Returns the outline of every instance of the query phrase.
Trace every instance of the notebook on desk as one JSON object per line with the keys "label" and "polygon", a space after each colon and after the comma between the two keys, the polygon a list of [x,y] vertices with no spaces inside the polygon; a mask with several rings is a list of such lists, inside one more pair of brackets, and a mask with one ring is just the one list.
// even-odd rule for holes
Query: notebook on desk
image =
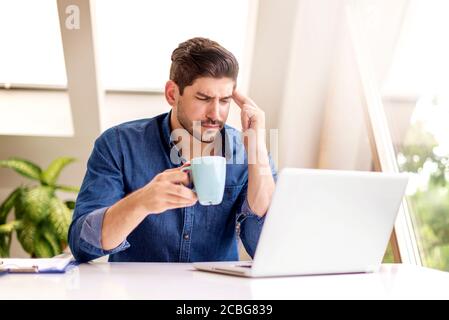
{"label": "notebook on desk", "polygon": [[65,254],[52,258],[0,258],[0,273],[64,273],[69,267],[75,263],[73,256],[70,254]]}

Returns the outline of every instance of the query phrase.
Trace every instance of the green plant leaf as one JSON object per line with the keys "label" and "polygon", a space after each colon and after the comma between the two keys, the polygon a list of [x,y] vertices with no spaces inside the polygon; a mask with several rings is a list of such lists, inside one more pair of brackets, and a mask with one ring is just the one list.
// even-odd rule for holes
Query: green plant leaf
{"label": "green plant leaf", "polygon": [[1,225],[0,226],[0,234],[9,234],[13,231],[17,229],[20,229],[22,225],[22,222],[20,221],[15,220]]}
{"label": "green plant leaf", "polygon": [[34,241],[36,237],[37,231],[36,225],[32,222],[27,220],[24,220],[21,229],[17,231],[18,239],[22,246],[25,251],[31,255],[34,253]]}
{"label": "green plant leaf", "polygon": [[14,230],[20,230],[22,227],[22,222],[17,220],[1,225],[0,226],[0,257],[9,257],[11,244],[12,232]]}
{"label": "green plant leaf", "polygon": [[36,223],[40,222],[48,216],[49,212],[49,207],[50,201],[54,194],[54,189],[50,187],[40,186],[29,190],[22,196],[23,212],[24,216],[28,219]]}
{"label": "green plant leaf", "polygon": [[0,257],[9,257],[11,244],[12,232],[14,230],[20,230],[22,226],[22,222],[17,220],[1,225],[0,226]]}
{"label": "green plant leaf", "polygon": [[[0,256],[9,256],[12,232],[16,229],[18,238],[24,250],[34,257],[51,257],[62,252],[63,248],[67,245],[68,231],[75,202],[70,200],[65,203],[56,197],[55,193],[56,189],[71,192],[80,192],[78,187],[55,184],[65,166],[75,161],[75,158],[61,157],[53,161],[45,171],[32,162],[23,159],[15,158],[0,161],[0,167],[10,168],[24,176],[41,182],[40,186],[31,188],[22,186],[14,190],[0,205]],[[8,215],[14,207],[16,221],[6,223]]]}
{"label": "green plant leaf", "polygon": [[13,230],[13,226],[11,224],[7,223],[5,224],[0,225],[0,234],[10,234]]}
{"label": "green plant leaf", "polygon": [[73,210],[75,209],[75,205],[76,205],[75,201],[69,200],[70,201],[65,201],[65,205],[70,209]]}
{"label": "green plant leaf", "polygon": [[8,214],[14,206],[18,196],[20,195],[20,189],[22,188],[18,187],[20,188],[15,189],[5,200],[0,206],[0,224],[4,224],[6,221]]}
{"label": "green plant leaf", "polygon": [[4,167],[9,168],[14,170],[23,176],[36,180],[40,181],[42,171],[40,167],[33,163],[29,161],[23,159],[17,158],[11,158],[7,160],[0,160],[0,167]]}
{"label": "green plant leaf", "polygon": [[0,234],[0,257],[5,258],[9,257],[10,255],[11,236],[11,234]]}
{"label": "green plant leaf", "polygon": [[42,234],[43,238],[49,243],[51,247],[53,252],[52,256],[62,253],[60,242],[56,234],[48,227],[44,228],[43,227]]}
{"label": "green plant leaf", "polygon": [[25,211],[24,206],[23,199],[24,201],[24,193],[25,195],[28,191],[28,188],[24,187],[23,187],[18,191],[18,195],[14,205],[14,209],[15,215],[16,220],[19,220],[23,218],[24,212]]}
{"label": "green plant leaf", "polygon": [[55,185],[56,181],[64,167],[71,163],[75,161],[77,159],[70,157],[62,157],[55,159],[49,166],[46,170],[41,173],[41,179],[44,184],[51,185],[51,186]]}
{"label": "green plant leaf", "polygon": [[51,199],[50,203],[48,221],[54,233],[55,233],[59,240],[67,242],[68,232],[72,216],[72,213],[68,207],[58,198],[55,197]]}
{"label": "green plant leaf", "polygon": [[79,187],[73,186],[57,185],[54,187],[59,190],[70,192],[79,193],[80,190]]}
{"label": "green plant leaf", "polygon": [[37,258],[50,258],[54,256],[55,255],[52,248],[51,244],[47,241],[43,234],[38,234],[34,240],[34,253]]}

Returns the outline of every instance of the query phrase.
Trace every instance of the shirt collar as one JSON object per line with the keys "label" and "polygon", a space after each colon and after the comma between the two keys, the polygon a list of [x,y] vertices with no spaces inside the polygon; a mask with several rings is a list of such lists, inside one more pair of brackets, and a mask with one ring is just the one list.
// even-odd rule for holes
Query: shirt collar
{"label": "shirt collar", "polygon": [[183,164],[188,161],[183,157],[181,155],[173,140],[171,138],[171,115],[172,111],[170,110],[165,116],[162,121],[162,132],[164,145],[166,146],[168,150],[168,154],[171,155],[171,152],[173,148],[176,150],[176,154],[178,158],[175,163],[179,163]]}
{"label": "shirt collar", "polygon": [[172,142],[170,137],[171,133],[171,124],[170,126],[171,113],[172,111],[170,110],[164,117],[162,121],[162,130],[163,140],[164,144],[170,148],[171,148]]}

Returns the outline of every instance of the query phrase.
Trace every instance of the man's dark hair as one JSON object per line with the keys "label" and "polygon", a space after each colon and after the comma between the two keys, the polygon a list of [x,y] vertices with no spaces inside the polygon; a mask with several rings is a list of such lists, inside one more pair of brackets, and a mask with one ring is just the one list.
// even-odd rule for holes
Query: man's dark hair
{"label": "man's dark hair", "polygon": [[188,40],[180,44],[173,52],[171,57],[170,80],[174,81],[178,86],[182,96],[185,87],[193,84],[196,79],[200,77],[206,77],[221,78],[225,77],[230,78],[236,81],[239,68],[237,60],[234,55],[216,42],[206,38],[197,37]]}

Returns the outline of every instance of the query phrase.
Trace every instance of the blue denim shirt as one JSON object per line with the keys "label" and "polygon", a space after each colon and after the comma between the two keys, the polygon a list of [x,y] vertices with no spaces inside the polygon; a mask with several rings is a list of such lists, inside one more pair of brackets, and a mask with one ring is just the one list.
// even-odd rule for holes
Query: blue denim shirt
{"label": "blue denim shirt", "polygon": [[[79,261],[87,261],[109,254],[109,261],[173,262],[224,261],[238,260],[238,239],[239,235],[248,253],[253,257],[264,220],[251,211],[246,198],[248,181],[247,158],[239,131],[227,125],[221,132],[225,147],[222,154],[227,157],[225,190],[222,203],[214,206],[203,206],[198,203],[191,207],[168,210],[159,214],[149,214],[129,235],[126,240],[117,247],[107,251],[102,249],[101,240],[101,232],[104,214],[107,209],[121,199],[150,182],[156,175],[167,169],[182,165],[181,161],[171,161],[170,154],[173,150],[173,144],[170,138],[170,112],[153,118],[128,122],[108,129],[95,142],[94,148],[87,164],[87,171],[77,198],[76,205],[69,231],[69,244],[75,258]],[[274,177],[277,177],[270,158],[270,163]]]}

